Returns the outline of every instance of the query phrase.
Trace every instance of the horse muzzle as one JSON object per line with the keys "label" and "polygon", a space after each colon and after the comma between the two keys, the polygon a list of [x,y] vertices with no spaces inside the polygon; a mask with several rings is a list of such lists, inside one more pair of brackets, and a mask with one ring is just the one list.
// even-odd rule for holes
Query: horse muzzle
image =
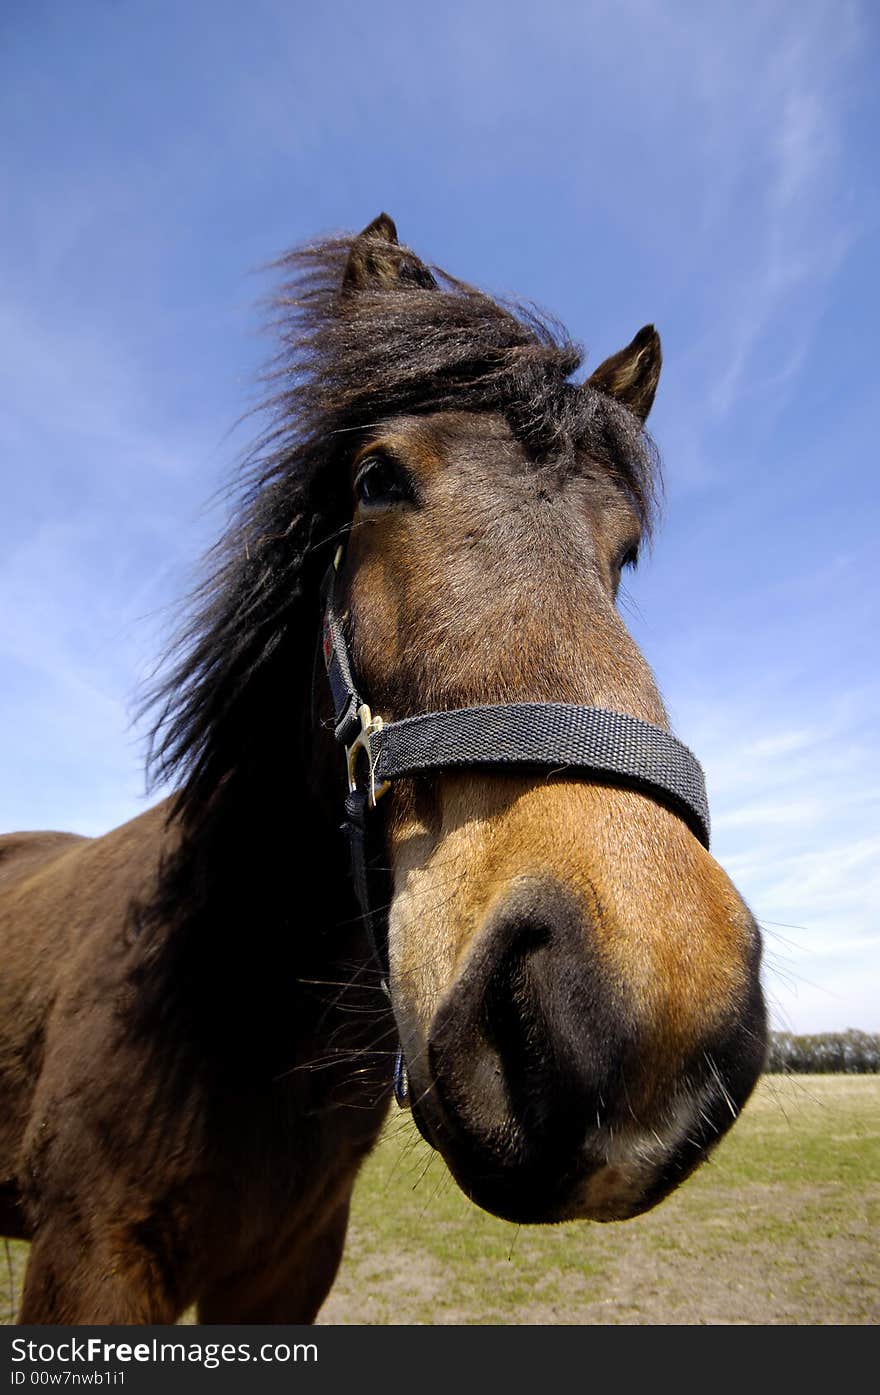
{"label": "horse muzzle", "polygon": [[734,1121],[763,1064],[764,1010],[755,966],[750,1000],[695,1046],[686,1059],[673,1053],[667,1060],[658,1038],[650,1039],[638,1012],[585,937],[583,910],[557,888],[539,888],[515,892],[496,913],[439,1006],[410,1082],[414,1117],[425,1138],[441,1152],[460,1187],[479,1206],[509,1221],[531,1223],[586,1218],[604,1221],[631,1217],[655,1205],[692,1171]]}

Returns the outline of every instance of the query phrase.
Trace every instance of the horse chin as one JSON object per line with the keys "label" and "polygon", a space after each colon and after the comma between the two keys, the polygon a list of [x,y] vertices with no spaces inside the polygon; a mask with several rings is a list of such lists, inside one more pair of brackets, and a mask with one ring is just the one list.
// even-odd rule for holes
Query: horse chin
{"label": "horse chin", "polygon": [[455,1181],[468,1199],[483,1210],[508,1222],[519,1224],[550,1224],[576,1220],[609,1221],[627,1219],[654,1205],[654,1200],[642,1205],[640,1199],[632,1195],[619,1169],[585,1162],[586,1176],[565,1168],[539,1167],[503,1168],[493,1161],[470,1151],[466,1145],[443,1142],[442,1124],[432,1127],[424,1109],[417,1105],[412,1110],[414,1120],[423,1138],[443,1156]]}
{"label": "horse chin", "polygon": [[[618,1117],[613,1127],[579,1124],[567,1109],[566,1128],[547,1120],[537,1129],[510,1115],[502,1119],[485,1113],[477,1101],[467,1118],[449,1105],[441,1078],[414,1083],[412,1111],[417,1128],[430,1146],[440,1153],[463,1193],[483,1210],[516,1224],[541,1224],[580,1220],[603,1222],[628,1220],[649,1211],[670,1195],[704,1161],[733,1122],[730,1095],[708,1083],[668,1099],[662,1122],[655,1129]],[[739,1096],[740,1106],[750,1087],[750,1069]]]}
{"label": "horse chin", "polygon": [[503,1220],[518,1224],[548,1224],[585,1220],[602,1223],[632,1219],[648,1211],[665,1199],[699,1164],[703,1157],[694,1155],[685,1160],[675,1156],[664,1166],[646,1168],[640,1164],[609,1163],[586,1147],[574,1163],[560,1159],[556,1165],[551,1161],[518,1167],[505,1167],[460,1140],[452,1141],[444,1125],[435,1119],[433,1126],[425,1109],[416,1104],[411,1112],[419,1131],[428,1144],[442,1155],[456,1183],[472,1203]]}
{"label": "horse chin", "polygon": [[603,1221],[626,1219],[648,1208],[632,1192],[631,1181],[620,1168],[606,1166],[583,1149],[577,1158],[525,1157],[519,1163],[498,1158],[454,1126],[444,1110],[435,1090],[426,1090],[411,1105],[414,1122],[425,1141],[443,1157],[456,1183],[472,1203],[501,1219],[518,1224],[549,1224],[581,1219]]}

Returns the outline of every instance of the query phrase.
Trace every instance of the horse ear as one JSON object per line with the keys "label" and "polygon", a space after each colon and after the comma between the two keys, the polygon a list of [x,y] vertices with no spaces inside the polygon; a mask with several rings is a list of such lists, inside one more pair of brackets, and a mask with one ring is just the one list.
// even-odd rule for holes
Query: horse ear
{"label": "horse ear", "polygon": [[646,420],[652,406],[659,378],[662,360],[660,338],[653,325],[645,325],[627,347],[604,361],[587,380],[589,385],[615,398],[632,411],[642,422]]}
{"label": "horse ear", "polygon": [[414,283],[427,289],[436,287],[436,282],[428,269],[414,254],[400,246],[394,221],[383,211],[352,242],[343,278],[343,288],[351,291],[391,288],[403,282]]}

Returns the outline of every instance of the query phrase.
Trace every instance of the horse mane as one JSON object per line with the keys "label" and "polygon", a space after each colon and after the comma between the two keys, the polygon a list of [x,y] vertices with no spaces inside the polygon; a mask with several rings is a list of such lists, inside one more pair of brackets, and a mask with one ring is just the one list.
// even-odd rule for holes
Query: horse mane
{"label": "horse mane", "polygon": [[500,301],[422,262],[405,246],[382,249],[397,260],[393,283],[354,288],[346,284],[346,270],[356,239],[341,236],[292,251],[275,264],[283,280],[273,304],[279,351],[268,372],[267,427],[245,463],[237,507],[225,535],[209,555],[207,575],[192,597],[192,614],[179,633],[166,675],[148,696],[144,707],[154,712],[147,763],[152,783],[175,781],[174,811],[190,833],[268,767],[276,767],[285,737],[304,716],[295,707],[312,675],[319,616],[318,590],[335,541],[350,525],[351,499],[345,464],[357,432],[388,416],[449,409],[501,414],[536,461],[563,460],[579,446],[627,489],[646,528],[650,526],[656,477],[656,453],[637,419],[606,394],[570,381],[583,356],[558,323],[528,304]]}

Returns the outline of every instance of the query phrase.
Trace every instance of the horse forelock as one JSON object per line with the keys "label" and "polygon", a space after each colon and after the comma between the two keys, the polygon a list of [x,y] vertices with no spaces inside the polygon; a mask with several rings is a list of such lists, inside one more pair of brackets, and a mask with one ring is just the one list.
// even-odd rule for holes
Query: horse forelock
{"label": "horse forelock", "polygon": [[[638,420],[604,394],[570,380],[582,363],[583,352],[557,320],[530,303],[493,297],[435,267],[423,268],[429,284],[401,273],[398,280],[352,293],[344,288],[344,270],[354,242],[347,238],[330,240],[291,252],[277,264],[285,277],[274,303],[274,321],[280,349],[269,371],[272,457],[269,466],[286,469],[285,440],[307,441],[325,450],[335,437],[370,426],[377,418],[446,410],[488,412],[504,416],[517,437],[538,461],[576,449],[586,451],[613,474],[631,495],[645,525],[651,521],[657,478],[656,455]],[[408,248],[394,248],[404,268],[419,261]]]}

